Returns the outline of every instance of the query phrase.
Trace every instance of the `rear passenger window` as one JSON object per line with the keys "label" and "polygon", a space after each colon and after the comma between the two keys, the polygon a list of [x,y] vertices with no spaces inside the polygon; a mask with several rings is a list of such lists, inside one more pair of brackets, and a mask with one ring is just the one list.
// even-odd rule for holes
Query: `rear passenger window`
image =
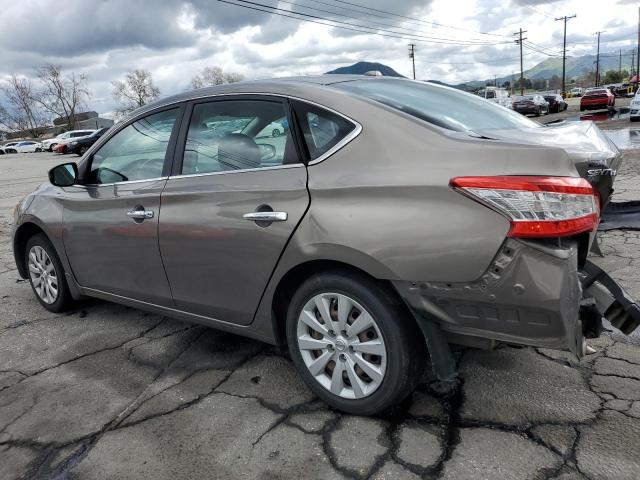
{"label": "rear passenger window", "polygon": [[197,174],[272,167],[299,162],[290,132],[284,103],[279,101],[246,99],[248,100],[222,100],[196,104],[193,109],[186,141],[181,174]]}
{"label": "rear passenger window", "polygon": [[323,109],[319,107],[301,102],[296,102],[295,107],[296,113],[303,132],[305,141],[309,153],[310,161],[320,157],[336,145],[356,128],[355,124],[338,115]]}

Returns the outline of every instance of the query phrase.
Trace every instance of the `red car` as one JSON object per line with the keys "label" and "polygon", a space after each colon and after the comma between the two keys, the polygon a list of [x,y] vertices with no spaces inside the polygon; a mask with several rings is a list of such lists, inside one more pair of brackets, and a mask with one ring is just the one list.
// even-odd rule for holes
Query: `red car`
{"label": "red car", "polygon": [[615,105],[615,97],[608,88],[595,88],[593,89],[587,90],[581,98],[580,103],[580,111],[589,110],[594,110],[607,109]]}
{"label": "red car", "polygon": [[64,154],[67,153],[67,145],[64,143],[59,143],[61,144],[57,144],[53,149],[53,151],[60,154]]}

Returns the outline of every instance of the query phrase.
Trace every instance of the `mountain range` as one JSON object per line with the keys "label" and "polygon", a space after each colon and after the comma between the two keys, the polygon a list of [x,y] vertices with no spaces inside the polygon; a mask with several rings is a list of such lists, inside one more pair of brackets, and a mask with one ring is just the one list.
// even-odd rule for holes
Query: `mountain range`
{"label": "mountain range", "polygon": [[[555,75],[562,76],[562,57],[551,57],[524,71],[524,77],[531,80],[548,79]],[[326,73],[331,74],[362,74],[374,70],[380,71],[384,76],[405,77],[392,68],[383,64],[375,62],[360,61],[352,65],[338,68]],[[576,57],[566,56],[566,76],[567,82],[574,78],[582,76],[591,71],[595,71],[596,55],[585,55]],[[619,52],[603,52],[600,56],[600,71],[604,72],[608,70],[618,70],[620,63],[620,57]],[[494,78],[480,79],[451,86],[462,87],[478,87],[494,82]],[[630,70],[633,50],[622,51],[621,65],[623,70]],[[517,80],[520,72],[514,70],[513,75],[502,76],[495,79],[499,86],[507,81]],[[444,83],[437,80],[433,80],[439,83]]]}

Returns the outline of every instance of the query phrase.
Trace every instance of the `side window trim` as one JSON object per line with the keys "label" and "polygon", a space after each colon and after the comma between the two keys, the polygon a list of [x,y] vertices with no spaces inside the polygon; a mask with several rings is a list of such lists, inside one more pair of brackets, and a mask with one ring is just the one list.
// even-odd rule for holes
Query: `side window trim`
{"label": "side window trim", "polygon": [[296,168],[304,166],[307,158],[305,155],[301,155],[301,151],[297,132],[292,131],[292,138],[295,143],[296,150],[300,159],[300,163],[296,163],[265,167],[233,170],[228,170],[217,172],[207,172],[192,174],[182,174],[184,156],[190,123],[194,108],[198,104],[239,100],[251,100],[274,101],[282,103],[291,129],[293,114],[290,99],[282,95],[256,94],[243,94],[231,93],[227,94],[193,99],[187,102],[181,119],[180,130],[176,137],[175,146],[174,160],[168,175],[175,178],[211,175],[220,175],[246,172],[288,168]]}
{"label": "side window trim", "polygon": [[[291,103],[293,108],[300,133],[300,139],[305,153],[305,157],[307,161],[307,165],[314,165],[323,161],[344,147],[359,135],[363,128],[361,124],[355,120],[337,111],[323,105],[301,99],[293,98]],[[304,126],[306,122],[300,119],[300,110],[304,107],[301,105],[297,108],[297,104],[306,104],[319,109],[324,110],[338,116],[353,125],[353,129],[332,147],[317,158],[310,161],[310,153],[304,137]]]}
{"label": "side window trim", "polygon": [[[119,125],[117,129],[109,129],[98,139],[92,147],[93,151],[91,154],[79,169],[79,173],[80,185],[97,187],[116,184],[137,183],[165,178],[170,174],[171,168],[175,153],[176,141],[179,131],[182,126],[182,122],[187,101],[163,106],[152,110],[147,111],[142,114],[130,119],[125,123]],[[148,116],[175,109],[179,109],[172,130],[165,155],[162,173],[160,177],[141,180],[134,180],[104,184],[94,184],[86,183],[86,177],[90,171],[94,155],[97,152],[118,133],[134,123]]]}

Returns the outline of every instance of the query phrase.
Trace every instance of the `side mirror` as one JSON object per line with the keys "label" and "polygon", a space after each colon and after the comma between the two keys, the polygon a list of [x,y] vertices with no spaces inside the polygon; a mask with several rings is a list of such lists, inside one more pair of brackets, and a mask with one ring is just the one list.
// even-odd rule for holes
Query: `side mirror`
{"label": "side mirror", "polygon": [[51,169],[48,173],[50,183],[59,187],[66,187],[74,185],[76,183],[78,175],[78,169],[76,163],[71,162],[69,163],[61,164]]}

